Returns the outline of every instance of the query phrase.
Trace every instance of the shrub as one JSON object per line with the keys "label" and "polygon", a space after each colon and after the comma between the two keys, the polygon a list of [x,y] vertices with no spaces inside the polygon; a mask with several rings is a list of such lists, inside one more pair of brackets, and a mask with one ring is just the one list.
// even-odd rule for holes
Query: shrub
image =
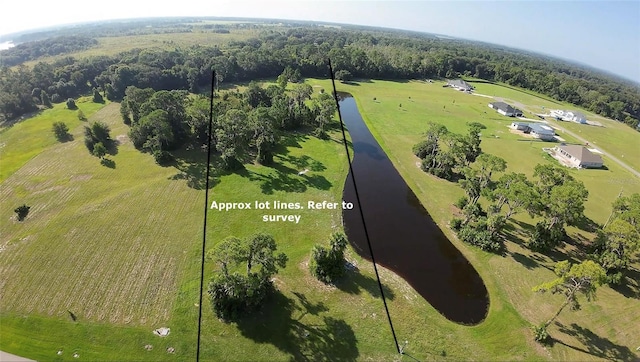
{"label": "shrub", "polygon": [[51,95],[50,100],[51,102],[56,103],[60,103],[62,101],[62,97],[59,94],[55,93]]}
{"label": "shrub", "polygon": [[67,108],[73,110],[73,109],[77,109],[77,106],[73,98],[68,98],[66,102],[66,104]]}
{"label": "shrub", "polygon": [[534,337],[535,341],[542,343],[546,342],[549,336],[546,327],[547,326],[543,323],[537,326],[532,326],[533,334],[534,332]]}
{"label": "shrub", "polygon": [[17,215],[18,222],[19,221],[23,221],[29,213],[30,207],[25,204],[24,204],[14,209],[14,211]]}
{"label": "shrub", "polygon": [[68,139],[69,138],[68,127],[64,122],[54,122],[53,125],[52,129],[57,140],[62,142]]}
{"label": "shrub", "polygon": [[87,119],[82,110],[80,109],[78,109],[77,114],[78,119],[81,121],[86,121]]}
{"label": "shrub", "polygon": [[231,274],[227,275],[216,275],[210,283],[208,292],[211,298],[212,304],[217,317],[227,321],[237,319],[246,313],[258,308],[265,299],[274,289],[273,284],[267,280],[263,280],[256,275],[251,275],[247,276],[236,274]]}
{"label": "shrub", "polygon": [[347,241],[346,236],[342,233],[333,233],[330,239],[330,248],[328,249],[320,245],[315,245],[312,250],[309,266],[311,274],[324,283],[328,284],[334,282],[344,275],[345,269],[344,251],[347,245]]}
{"label": "shrub", "polygon": [[496,236],[493,236],[487,229],[486,219],[485,221],[483,217],[481,220],[473,224],[468,224],[460,228],[457,234],[460,239],[464,242],[478,247],[485,251],[495,253],[500,253],[503,248],[503,241]]}
{"label": "shrub", "polygon": [[450,225],[451,227],[454,231],[458,231],[461,229],[463,220],[458,218],[454,218],[450,221]]}
{"label": "shrub", "polygon": [[414,154],[415,155],[421,159],[424,159],[427,155],[431,154],[436,146],[436,144],[432,141],[426,140],[426,139],[419,142],[415,145],[414,145],[412,150]]}
{"label": "shrub", "polygon": [[459,198],[454,204],[458,209],[462,210],[465,208],[469,201],[467,197],[463,196]]}

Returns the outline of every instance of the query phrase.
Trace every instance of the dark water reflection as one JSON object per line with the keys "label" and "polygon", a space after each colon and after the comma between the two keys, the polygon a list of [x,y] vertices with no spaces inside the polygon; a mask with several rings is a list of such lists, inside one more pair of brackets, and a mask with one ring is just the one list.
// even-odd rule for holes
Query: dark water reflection
{"label": "dark water reflection", "polygon": [[[436,309],[448,319],[462,324],[476,324],[483,320],[488,310],[488,293],[478,273],[460,252],[447,238],[434,222],[411,189],[406,184],[364,124],[353,98],[342,93],[340,107],[344,121],[352,138],[354,151],[353,168],[368,230],[377,263],[394,271],[405,280]],[[351,173],[345,183],[344,200],[355,204],[353,210],[344,210],[343,214],[346,232],[352,245],[360,255],[371,260],[358,208]]]}

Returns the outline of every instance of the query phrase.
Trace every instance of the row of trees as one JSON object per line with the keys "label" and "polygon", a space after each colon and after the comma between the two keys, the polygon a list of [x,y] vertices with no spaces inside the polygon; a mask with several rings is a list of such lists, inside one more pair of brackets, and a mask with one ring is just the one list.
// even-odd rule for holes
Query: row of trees
{"label": "row of trees", "polygon": [[398,79],[473,76],[491,81],[499,81],[537,91],[559,100],[571,102],[605,116],[624,121],[635,128],[640,118],[640,99],[637,87],[563,62],[473,43],[394,32],[376,32],[344,29],[340,30],[309,27],[285,29],[270,28],[259,30],[256,38],[231,42],[223,48],[202,46],[180,47],[173,49],[134,49],[117,55],[85,58],[79,60],[69,57],[59,59],[52,63],[40,62],[32,68],[20,67],[13,69],[4,66],[0,72],[0,113],[6,118],[12,118],[35,109],[39,101],[31,92],[37,88],[45,91],[53,99],[64,99],[88,92],[95,87],[102,89],[110,100],[122,100],[128,86],[158,90],[182,89],[195,92],[208,84],[211,69],[217,69],[220,81],[240,81],[261,78],[275,78],[289,65],[292,78],[327,76],[326,58],[330,57],[338,74],[346,80],[350,77]]}
{"label": "row of trees", "polygon": [[[520,173],[504,173],[495,180],[495,173],[506,171],[506,162],[501,158],[481,152],[479,140],[473,136],[482,128],[480,124],[471,124],[469,135],[454,135],[441,125],[430,124],[423,140],[414,146],[413,152],[422,159],[422,169],[436,176],[458,182],[465,192],[465,196],[456,202],[456,206],[462,211],[462,218],[454,218],[450,224],[461,240],[489,251],[498,252],[504,248],[504,238],[501,234],[502,229],[513,216],[521,212],[527,212],[529,216],[541,218],[531,234],[527,244],[533,250],[544,252],[561,245],[566,237],[565,226],[578,224],[584,220],[584,203],[587,199],[588,192],[583,183],[577,180],[564,168],[547,165],[535,165],[532,181]],[[548,340],[547,328],[568,305],[573,310],[581,308],[577,295],[583,294],[588,301],[594,299],[597,288],[605,283],[618,284],[624,282],[624,274],[638,255],[640,248],[640,193],[625,197],[620,197],[613,203],[611,215],[605,226],[598,230],[595,240],[582,251],[585,260],[576,264],[566,261],[558,262],[555,267],[556,279],[533,287],[534,292],[562,294],[565,298],[555,314],[543,323],[533,326],[534,338],[541,343]],[[486,212],[479,202],[482,196],[489,202]],[[469,151],[476,148],[478,153]]]}

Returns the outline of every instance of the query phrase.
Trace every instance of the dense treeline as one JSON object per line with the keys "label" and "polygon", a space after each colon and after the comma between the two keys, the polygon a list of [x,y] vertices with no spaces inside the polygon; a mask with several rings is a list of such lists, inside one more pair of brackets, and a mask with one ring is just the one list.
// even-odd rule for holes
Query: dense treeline
{"label": "dense treeline", "polygon": [[274,78],[288,66],[304,77],[327,77],[326,57],[330,57],[337,71],[347,71],[356,78],[408,79],[417,78],[448,78],[462,76],[471,76],[491,81],[498,81],[536,91],[558,100],[567,101],[586,108],[596,113],[622,121],[636,128],[640,117],[640,91],[638,86],[622,82],[577,66],[506,49],[491,47],[483,44],[424,36],[413,33],[312,27],[295,28],[261,28],[256,37],[242,41],[234,41],[224,48],[199,46],[179,47],[172,49],[136,49],[113,56],[78,60],[71,58],[59,60],[52,64],[39,63],[32,69],[3,69],[0,75],[0,112],[7,119],[35,109],[39,101],[30,96],[35,87],[46,91],[53,101],[82,93],[93,87],[104,89],[109,99],[121,100],[128,85],[161,90],[179,89],[195,91],[209,83],[210,69],[216,69],[221,81],[244,81],[260,78]]}
{"label": "dense treeline", "polygon": [[7,66],[11,66],[15,65],[44,56],[51,56],[73,52],[85,49],[97,44],[97,40],[82,36],[60,36],[56,37],[32,42],[23,43],[9,49],[0,52],[0,64]]}
{"label": "dense treeline", "polygon": [[[271,85],[265,89],[253,81],[244,92],[224,91],[217,101],[214,109],[212,131],[212,147],[220,157],[225,169],[238,169],[243,162],[255,160],[262,164],[268,164],[272,162],[274,150],[278,143],[282,132],[306,127],[317,137],[325,137],[327,127],[336,111],[335,100],[327,93],[323,92],[309,101],[313,93],[312,87],[307,84],[295,84],[285,93],[288,82],[287,72],[284,72],[279,85]],[[135,147],[143,151],[152,153],[158,163],[164,163],[171,159],[170,152],[186,144],[196,147],[202,147],[208,141],[209,101],[205,96],[189,97],[185,90],[167,90],[155,91],[151,88],[140,88],[128,86],[121,104],[121,114],[125,123],[131,126],[129,136]]]}

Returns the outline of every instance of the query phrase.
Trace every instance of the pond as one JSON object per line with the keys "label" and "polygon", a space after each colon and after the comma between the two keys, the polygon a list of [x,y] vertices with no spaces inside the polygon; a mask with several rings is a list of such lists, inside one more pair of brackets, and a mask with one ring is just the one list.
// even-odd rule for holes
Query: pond
{"label": "pond", "polygon": [[[352,169],[355,176],[368,232],[377,264],[392,270],[406,281],[437,310],[449,320],[463,324],[477,324],[485,318],[489,303],[488,292],[478,273],[463,255],[448,239],[432,219],[414,193],[405,182],[372,135],[360,115],[354,99],[349,94],[341,94],[340,108],[344,122],[351,136],[354,150]],[[357,203],[351,172],[345,183],[343,199],[354,204],[353,210],[343,210],[345,230],[351,244],[362,258],[371,259]]]}

